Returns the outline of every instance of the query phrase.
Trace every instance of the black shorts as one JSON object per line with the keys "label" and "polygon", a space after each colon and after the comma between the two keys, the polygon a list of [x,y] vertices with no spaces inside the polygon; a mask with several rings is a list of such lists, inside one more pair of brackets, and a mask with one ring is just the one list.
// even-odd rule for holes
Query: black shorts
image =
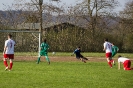
{"label": "black shorts", "polygon": [[79,59],[84,57],[80,54],[81,55],[76,55],[76,58]]}

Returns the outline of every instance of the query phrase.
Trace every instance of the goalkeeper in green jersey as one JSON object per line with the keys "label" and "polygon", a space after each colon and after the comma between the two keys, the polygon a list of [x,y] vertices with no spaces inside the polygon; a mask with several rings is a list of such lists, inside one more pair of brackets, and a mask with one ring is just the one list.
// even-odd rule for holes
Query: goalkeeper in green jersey
{"label": "goalkeeper in green jersey", "polygon": [[117,53],[119,50],[119,48],[112,43],[112,57],[114,57]]}
{"label": "goalkeeper in green jersey", "polygon": [[46,42],[46,40],[45,38],[43,43],[41,43],[40,49],[41,47],[39,58],[38,56],[37,64],[39,64],[41,56],[45,56],[46,60],[47,60],[48,64],[50,64],[50,60],[49,60],[48,56],[47,52],[48,53],[49,46]]}

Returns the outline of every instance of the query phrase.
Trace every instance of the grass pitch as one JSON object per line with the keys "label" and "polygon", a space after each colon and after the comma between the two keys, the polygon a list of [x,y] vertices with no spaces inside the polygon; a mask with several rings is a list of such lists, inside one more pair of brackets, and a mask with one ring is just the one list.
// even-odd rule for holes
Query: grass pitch
{"label": "grass pitch", "polygon": [[122,68],[121,70],[117,70],[117,65],[110,69],[106,62],[89,62],[85,63],[79,62],[51,62],[51,65],[49,65],[45,62],[40,62],[40,64],[36,64],[36,62],[32,61],[31,62],[27,61],[15,61],[14,63],[13,70],[9,72],[10,71],[4,71],[4,66],[2,60],[0,63],[0,88],[127,88],[125,87],[132,88],[133,86],[133,71],[124,71]]}

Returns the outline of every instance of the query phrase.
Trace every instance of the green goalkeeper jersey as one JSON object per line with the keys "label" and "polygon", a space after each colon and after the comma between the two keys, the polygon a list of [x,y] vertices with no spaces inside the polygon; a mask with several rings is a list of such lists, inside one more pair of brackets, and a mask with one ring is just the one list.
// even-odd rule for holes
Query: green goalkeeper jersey
{"label": "green goalkeeper jersey", "polygon": [[49,50],[49,45],[48,44],[43,42],[42,44],[41,42],[41,52],[47,52],[48,48]]}
{"label": "green goalkeeper jersey", "polygon": [[117,53],[119,49],[117,46],[112,46],[112,57],[114,57]]}

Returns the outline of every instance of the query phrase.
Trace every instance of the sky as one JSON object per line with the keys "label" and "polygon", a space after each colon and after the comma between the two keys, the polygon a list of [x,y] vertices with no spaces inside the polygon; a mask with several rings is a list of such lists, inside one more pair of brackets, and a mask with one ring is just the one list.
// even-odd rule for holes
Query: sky
{"label": "sky", "polygon": [[[8,9],[7,8],[7,7],[12,5],[14,2],[15,1],[22,1],[20,0],[0,0],[0,10]],[[81,0],[60,0],[62,5],[67,5],[65,6],[74,5],[77,3],[83,1]],[[120,7],[117,7],[116,11],[120,11],[124,8],[124,4],[128,1],[130,0],[118,0],[120,3]],[[49,0],[43,0],[43,3],[48,3],[52,1]],[[25,0],[26,2],[30,2],[30,0]]]}

